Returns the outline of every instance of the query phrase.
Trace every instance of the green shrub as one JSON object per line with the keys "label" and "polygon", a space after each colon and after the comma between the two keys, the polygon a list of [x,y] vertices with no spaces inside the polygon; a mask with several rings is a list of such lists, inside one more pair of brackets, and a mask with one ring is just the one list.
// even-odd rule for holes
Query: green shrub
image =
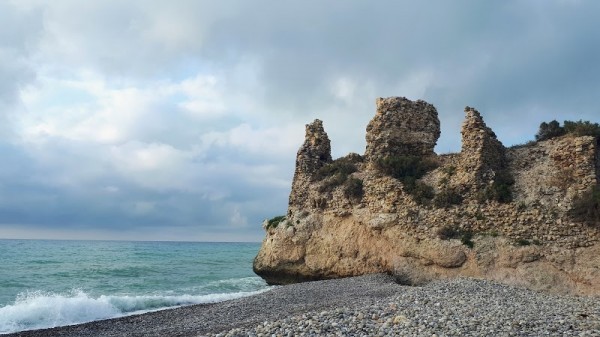
{"label": "green shrub", "polygon": [[332,191],[335,187],[340,186],[344,184],[348,178],[348,175],[338,174],[335,175],[329,178],[325,179],[319,187],[319,191],[322,192],[328,192]]}
{"label": "green shrub", "polygon": [[463,199],[461,195],[454,190],[450,189],[445,189],[436,194],[433,200],[434,206],[441,208],[445,208],[449,207],[453,205],[458,205],[462,203]]}
{"label": "green shrub", "polygon": [[357,171],[356,162],[362,160],[361,156],[353,154],[340,158],[332,162],[325,165],[318,170],[315,175],[314,178],[318,180],[322,180],[323,182],[319,189],[320,192],[326,192],[331,191],[336,187],[344,184],[350,175],[351,174]]}
{"label": "green shrub", "polygon": [[600,125],[597,123],[592,123],[589,121],[584,121],[580,120],[578,121],[564,121],[564,128],[565,132],[569,134],[573,134],[577,136],[600,136]]}
{"label": "green shrub", "polygon": [[513,200],[512,187],[515,182],[512,176],[508,170],[504,169],[496,172],[495,178],[492,184],[479,193],[477,197],[479,202],[483,203],[489,200],[494,200],[498,202],[504,203],[508,203]]}
{"label": "green shrub", "polygon": [[425,175],[429,171],[435,169],[438,165],[437,161],[429,158],[423,158],[416,156],[391,156],[378,160],[376,164],[377,169],[383,173],[399,180],[403,183],[405,191],[412,196],[415,201],[420,204],[426,203],[435,196],[433,188],[417,180]]}
{"label": "green shrub", "polygon": [[473,235],[474,234],[470,231],[464,231],[462,234],[460,239],[462,244],[470,248],[473,248],[474,246],[474,242],[472,241]]}
{"label": "green shrub", "polygon": [[499,202],[507,203],[512,201],[512,186],[514,185],[515,181],[509,171],[505,169],[506,170],[501,170],[496,173],[496,176],[492,185],[492,200],[495,200]]}
{"label": "green shrub", "polygon": [[569,214],[572,219],[577,222],[587,223],[588,225],[600,228],[600,185],[596,185],[587,191],[576,197],[573,201],[572,207],[569,211]]}
{"label": "green shrub", "polygon": [[346,177],[351,174],[357,171],[357,167],[354,163],[344,159],[343,157],[325,165],[318,170],[315,177],[320,180],[330,177],[335,176],[342,176]]}
{"label": "green shrub", "polygon": [[359,179],[350,177],[352,178],[347,179],[347,180],[344,185],[344,194],[347,198],[356,200],[360,200],[362,197],[364,193],[363,186],[363,181]]}
{"label": "green shrub", "polygon": [[474,243],[472,240],[473,236],[473,232],[470,230],[465,230],[452,226],[445,226],[440,228],[437,233],[439,238],[442,240],[456,239],[460,239],[462,244],[470,248],[474,248]]}
{"label": "green shrub", "polygon": [[520,246],[527,246],[531,245],[531,242],[528,240],[526,239],[520,238],[515,241],[515,245]]}
{"label": "green shrub", "polygon": [[429,171],[435,169],[438,165],[437,161],[428,158],[424,158],[417,156],[391,156],[378,160],[377,165],[378,169],[385,174],[400,180],[407,178],[419,179]]}
{"label": "green shrub", "polygon": [[548,123],[544,122],[540,124],[538,132],[535,136],[536,141],[541,141],[553,138],[564,135],[566,132],[564,128],[560,126],[559,122],[555,120]]}
{"label": "green shrub", "polygon": [[268,220],[266,228],[268,229],[271,228],[275,228],[282,222],[286,219],[286,216],[282,215],[283,216],[277,216],[273,218]]}
{"label": "green shrub", "polygon": [[430,186],[426,184],[411,178],[408,178],[403,181],[405,191],[412,196],[413,200],[418,204],[423,205],[427,203],[434,198],[435,194],[434,189]]}

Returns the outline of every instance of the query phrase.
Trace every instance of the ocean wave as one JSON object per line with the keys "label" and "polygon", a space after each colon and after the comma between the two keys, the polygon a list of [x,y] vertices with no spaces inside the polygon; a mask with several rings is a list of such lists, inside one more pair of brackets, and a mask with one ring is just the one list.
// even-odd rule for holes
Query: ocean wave
{"label": "ocean wave", "polygon": [[256,294],[266,291],[267,289],[200,295],[172,295],[112,296],[103,295],[98,297],[93,297],[80,290],[74,290],[66,294],[55,294],[38,291],[23,293],[18,296],[14,303],[0,308],[0,334],[15,332],[19,331],[46,328],[69,325],[110,318],[118,317],[186,305],[219,302]]}

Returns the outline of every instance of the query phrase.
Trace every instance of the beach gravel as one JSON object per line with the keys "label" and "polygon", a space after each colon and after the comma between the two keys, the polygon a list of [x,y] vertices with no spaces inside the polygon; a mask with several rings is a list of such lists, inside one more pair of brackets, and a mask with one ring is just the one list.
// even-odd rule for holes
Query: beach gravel
{"label": "beach gravel", "polygon": [[277,336],[600,336],[600,302],[597,297],[559,296],[500,284],[485,280],[463,279],[436,281],[421,287],[400,286],[390,276],[377,274],[351,278],[304,283],[280,287],[258,295],[215,304],[191,306],[145,314],[66,327],[17,333],[9,336],[99,336]]}

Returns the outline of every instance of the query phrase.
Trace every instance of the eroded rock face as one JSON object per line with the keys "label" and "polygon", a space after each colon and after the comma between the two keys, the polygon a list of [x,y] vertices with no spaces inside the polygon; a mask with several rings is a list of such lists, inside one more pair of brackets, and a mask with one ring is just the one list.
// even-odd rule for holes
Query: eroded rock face
{"label": "eroded rock face", "polygon": [[371,120],[367,127],[366,140],[367,144],[365,158],[369,161],[373,161],[390,156],[429,156],[434,154],[434,148],[440,135],[440,124],[437,112],[434,106],[422,100],[412,101],[402,97],[390,97],[388,98],[378,98],[376,102],[377,110],[375,117]]}
{"label": "eroded rock face", "polygon": [[[298,152],[295,175],[286,219],[276,228],[269,228],[254,264],[254,271],[272,284],[283,284],[308,280],[353,276],[376,272],[394,273],[404,283],[419,284],[433,279],[464,276],[487,278],[507,283],[524,285],[535,289],[566,293],[600,295],[600,228],[573,221],[568,214],[574,198],[600,182],[600,146],[597,138],[567,136],[506,149],[474,108],[467,108],[462,130],[463,144],[461,153],[436,156],[432,151],[440,131],[434,107],[423,101],[412,102],[404,98],[378,99],[376,115],[367,128],[367,151],[364,158],[354,153],[332,163],[329,140],[319,120],[307,125],[306,140]],[[437,196],[451,190],[463,193],[460,202],[438,206],[434,203],[420,204],[405,190],[402,181],[381,173],[371,163],[379,158],[396,155],[430,157],[440,165],[418,181],[432,187]],[[511,186],[513,201],[479,200],[474,196],[497,179],[499,172],[508,172],[514,181]],[[319,169],[330,164],[351,163],[355,168],[340,176],[319,177]],[[462,243],[460,238],[444,238],[439,233],[446,227],[473,234],[471,247]],[[360,194],[347,194],[348,180],[360,185]],[[330,185],[339,179],[339,185]]]}

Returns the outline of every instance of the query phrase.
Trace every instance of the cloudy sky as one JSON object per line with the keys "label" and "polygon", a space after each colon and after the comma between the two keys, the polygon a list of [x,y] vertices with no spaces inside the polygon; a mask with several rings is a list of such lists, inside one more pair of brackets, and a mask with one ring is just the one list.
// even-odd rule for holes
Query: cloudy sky
{"label": "cloudy sky", "polygon": [[439,153],[459,151],[463,107],[475,106],[506,146],[531,140],[542,120],[600,120],[597,98],[600,91],[600,2],[594,0],[468,1],[401,1],[307,0],[301,1],[229,0],[216,1],[80,0],[0,0],[0,230],[0,238],[61,238],[220,241],[259,241],[262,237],[261,220],[285,213],[296,152],[303,140],[305,124],[320,117],[332,141],[334,158],[352,152],[364,153],[364,129],[375,112],[375,97],[398,96],[425,100],[437,106],[443,129],[436,149]]}

